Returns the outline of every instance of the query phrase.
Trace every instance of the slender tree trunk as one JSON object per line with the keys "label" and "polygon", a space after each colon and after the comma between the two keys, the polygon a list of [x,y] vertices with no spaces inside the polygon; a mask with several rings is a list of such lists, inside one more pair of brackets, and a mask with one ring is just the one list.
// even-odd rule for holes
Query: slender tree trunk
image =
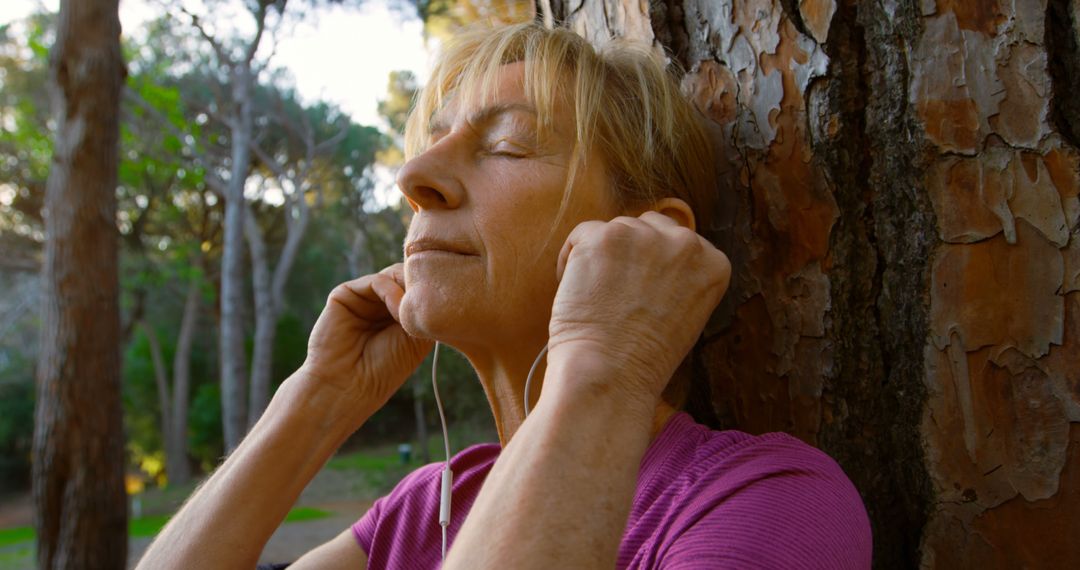
{"label": "slender tree trunk", "polygon": [[[303,179],[308,171],[305,167],[299,179],[294,179],[291,183],[293,191],[286,201],[284,209],[286,218],[286,240],[272,275],[269,269],[264,236],[249,208],[245,230],[252,258],[256,329],[250,389],[249,414],[249,426],[257,422],[269,402],[273,351],[277,321],[284,307],[284,289],[310,220],[310,209],[307,205]],[[309,151],[308,166],[314,158]],[[293,206],[298,215],[293,219]]]}
{"label": "slender tree trunk", "polygon": [[143,320],[138,321],[147,336],[154,371],[156,388],[159,402],[161,434],[166,443],[171,440],[172,423],[171,418],[171,399],[168,374],[159,338],[152,326]]}
{"label": "slender tree trunk", "polygon": [[190,481],[192,476],[188,453],[188,417],[190,382],[190,360],[198,316],[200,295],[198,278],[192,278],[189,284],[173,363],[173,391],[171,420],[172,424],[166,439],[166,452],[167,470],[170,484],[182,485]]}
{"label": "slender tree trunk", "polygon": [[250,383],[249,418],[249,426],[256,422],[265,408],[269,398],[269,386],[272,369],[272,354],[278,313],[273,294],[271,278],[264,239],[256,221],[249,210],[245,224],[245,231],[252,264],[253,275],[252,282],[254,297],[255,331]]}
{"label": "slender tree trunk", "polygon": [[232,80],[232,99],[235,109],[231,133],[232,156],[231,173],[226,195],[221,283],[221,301],[220,356],[223,427],[226,452],[234,450],[244,435],[247,424],[246,355],[244,339],[243,302],[244,269],[243,265],[245,204],[244,189],[250,166],[250,147],[253,128],[252,94],[253,80],[250,62],[240,62],[234,68]]}
{"label": "slender tree trunk", "polygon": [[34,443],[33,479],[38,562],[39,568],[124,568],[127,560],[127,505],[123,481],[125,460],[120,385],[118,246],[115,222],[120,96],[126,74],[120,46],[118,0],[63,0],[51,60],[57,130],[54,155],[46,191],[45,218],[47,236],[43,272],[43,306]]}

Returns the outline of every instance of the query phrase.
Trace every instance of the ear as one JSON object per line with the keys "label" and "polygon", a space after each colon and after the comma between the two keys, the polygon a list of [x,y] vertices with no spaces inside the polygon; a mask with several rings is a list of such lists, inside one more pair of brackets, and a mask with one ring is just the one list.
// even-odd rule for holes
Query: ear
{"label": "ear", "polygon": [[673,197],[665,197],[654,203],[648,210],[653,210],[670,218],[680,225],[692,231],[696,231],[696,222],[694,214],[689,205],[681,199]]}

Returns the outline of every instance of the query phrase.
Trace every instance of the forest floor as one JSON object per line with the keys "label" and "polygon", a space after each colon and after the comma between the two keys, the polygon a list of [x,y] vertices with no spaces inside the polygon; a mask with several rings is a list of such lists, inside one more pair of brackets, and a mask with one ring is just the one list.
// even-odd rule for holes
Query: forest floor
{"label": "forest floor", "polygon": [[[383,495],[407,473],[422,464],[415,456],[407,465],[402,463],[395,445],[383,445],[337,454],[319,473],[302,493],[290,515],[274,534],[260,557],[260,562],[290,562],[347,529],[366,512],[376,498]],[[29,493],[5,497],[0,503],[0,570],[35,569],[32,501]],[[133,567],[155,535],[195,487],[196,482],[186,486],[147,490],[139,496],[141,515],[129,523],[129,567]],[[491,441],[487,433],[469,433],[453,438],[463,446],[478,441]],[[441,460],[442,438],[436,435],[428,441],[433,460]]]}

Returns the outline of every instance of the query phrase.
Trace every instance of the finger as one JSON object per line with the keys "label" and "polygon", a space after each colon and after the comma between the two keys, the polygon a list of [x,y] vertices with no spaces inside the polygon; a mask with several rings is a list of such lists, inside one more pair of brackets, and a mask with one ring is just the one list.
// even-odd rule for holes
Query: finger
{"label": "finger", "polygon": [[405,286],[404,267],[404,263],[396,263],[385,268],[378,273],[383,274],[391,277],[395,283],[397,283],[403,290]]}
{"label": "finger", "polygon": [[560,251],[557,262],[556,272],[557,282],[561,282],[562,277],[574,246],[584,240],[587,236],[603,227],[604,222],[596,221],[586,221],[577,225],[569,234]]}
{"label": "finger", "polygon": [[400,322],[399,313],[401,301],[404,295],[404,288],[394,280],[390,274],[379,273],[371,282],[371,290],[384,305],[389,312],[394,321]]}
{"label": "finger", "polygon": [[622,225],[639,230],[644,230],[653,228],[654,227],[638,217],[624,216],[619,216],[613,219],[608,223]]}
{"label": "finger", "polygon": [[718,276],[715,285],[721,299],[727,291],[730,285],[732,274],[732,267],[729,257],[722,251],[713,247],[712,253]]}
{"label": "finger", "polygon": [[349,313],[358,318],[370,321],[376,321],[391,317],[384,303],[372,290],[372,283],[380,276],[376,274],[366,276],[340,284],[331,293],[328,300],[328,306],[335,304],[345,308]]}

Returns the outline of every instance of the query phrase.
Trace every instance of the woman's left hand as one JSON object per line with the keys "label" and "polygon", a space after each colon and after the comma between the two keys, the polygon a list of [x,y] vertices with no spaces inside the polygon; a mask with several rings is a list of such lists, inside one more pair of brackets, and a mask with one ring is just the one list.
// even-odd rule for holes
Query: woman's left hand
{"label": "woman's left hand", "polygon": [[608,222],[588,221],[580,224],[571,232],[560,253],[557,269],[559,282],[549,327],[549,359],[559,358],[561,352],[579,359],[584,352],[594,364],[598,360],[620,379],[619,385],[658,398],[680,363],[693,346],[712,312],[728,288],[732,268],[727,256],[696,233],[663,214],[648,211],[638,217],[618,217]]}

